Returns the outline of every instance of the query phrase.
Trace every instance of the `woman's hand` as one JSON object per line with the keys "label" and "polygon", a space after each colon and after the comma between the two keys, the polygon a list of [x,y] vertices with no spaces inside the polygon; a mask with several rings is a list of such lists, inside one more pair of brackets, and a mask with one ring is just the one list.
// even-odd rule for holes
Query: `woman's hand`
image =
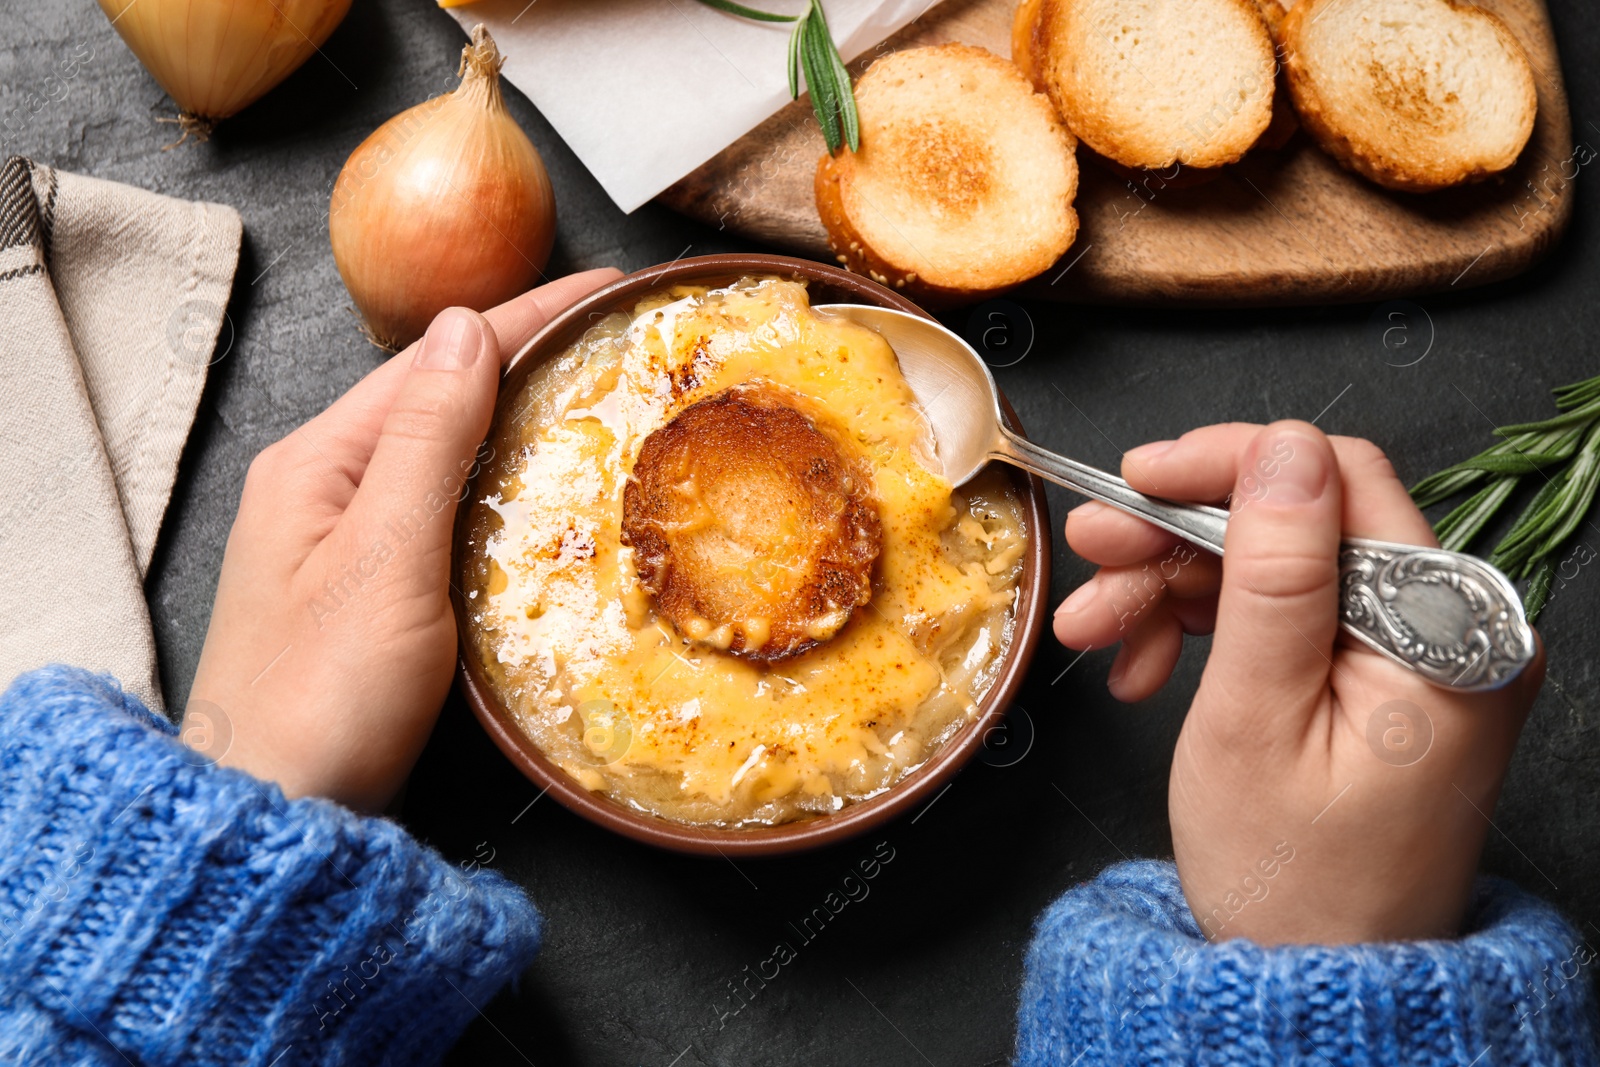
{"label": "woman's hand", "polygon": [[1057,638],[1074,649],[1122,644],[1108,683],[1121,700],[1142,700],[1166,683],[1186,633],[1215,633],[1212,650],[1175,751],[1168,797],[1175,855],[1187,901],[1207,937],[1248,937],[1261,943],[1366,941],[1449,936],[1461,923],[1492,811],[1520,728],[1543,679],[1543,656],[1501,691],[1468,695],[1439,688],[1360,645],[1338,641],[1338,553],[1341,537],[1357,536],[1430,546],[1438,542],[1381,451],[1364,440],[1327,437],[1308,423],[1282,422],[1267,426],[1216,425],[1128,452],[1121,473],[1137,490],[1166,498],[1229,504],[1231,514],[1223,560],[1104,505],[1088,504],[1070,513],[1065,530],[1072,549],[1103,568],[1064,603],[1054,619]]}
{"label": "woman's hand", "polygon": [[458,307],[440,313],[424,338],[374,371],[316,418],[259,454],[250,467],[223,563],[213,613],[185,718],[184,739],[205,756],[278,783],[289,797],[320,795],[361,810],[381,810],[395,795],[421,752],[451,683],[458,642],[448,589],[456,501],[473,473],[493,410],[502,363],[558,312],[620,274],[606,268],[560,279],[481,315]]}

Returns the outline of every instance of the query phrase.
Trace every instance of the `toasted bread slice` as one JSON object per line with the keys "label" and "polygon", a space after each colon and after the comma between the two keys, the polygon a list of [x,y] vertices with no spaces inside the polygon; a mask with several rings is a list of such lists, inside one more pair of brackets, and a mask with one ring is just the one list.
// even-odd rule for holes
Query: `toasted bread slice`
{"label": "toasted bread slice", "polygon": [[1283,23],[1293,4],[1284,0],[1254,0],[1258,11],[1266,25],[1275,42],[1281,40]]}
{"label": "toasted bread slice", "polygon": [[1274,46],[1277,69],[1271,121],[1254,148],[1272,151],[1284,148],[1299,128],[1299,121],[1294,109],[1282,60],[1284,49],[1283,30],[1293,0],[1255,0],[1258,11],[1268,29]]}
{"label": "toasted bread slice", "polygon": [[1033,53],[1032,42],[1034,30],[1043,0],[1019,0],[1013,19],[1012,30],[1012,61],[1024,75],[1041,93],[1045,89],[1038,77],[1032,58]]}
{"label": "toasted bread slice", "polygon": [[1531,134],[1538,104],[1532,70],[1522,48],[1500,19],[1474,5],[1450,0],[1299,0],[1285,24],[1288,81],[1302,120],[1324,149],[1350,168],[1387,187],[1410,191],[1428,191],[1484,178],[1505,170],[1516,161]]}
{"label": "toasted bread slice", "polygon": [[961,303],[1010,288],[1044,271],[1066,251],[1077,234],[1075,143],[1045,97],[1036,93],[1015,66],[980,48],[952,44],[893,53],[876,61],[855,86],[861,126],[861,150],[821,158],[815,180],[816,203],[834,252],[844,266],[932,303]]}
{"label": "toasted bread slice", "polygon": [[645,439],[624,492],[623,542],[632,547],[641,584],[655,596],[658,609],[686,639],[765,663],[797,656],[839,632],[856,608],[870,601],[872,569],[882,543],[871,468],[849,448],[845,431],[826,432],[802,407],[801,398],[776,384],[758,381],[730,388],[688,407]]}
{"label": "toasted bread slice", "polygon": [[1025,63],[1057,107],[1071,131],[1097,153],[1129,168],[1167,170],[1175,163],[1187,168],[1213,168],[1239,160],[1257,141],[1271,122],[1276,68],[1272,39],[1254,0],[1040,0]]}

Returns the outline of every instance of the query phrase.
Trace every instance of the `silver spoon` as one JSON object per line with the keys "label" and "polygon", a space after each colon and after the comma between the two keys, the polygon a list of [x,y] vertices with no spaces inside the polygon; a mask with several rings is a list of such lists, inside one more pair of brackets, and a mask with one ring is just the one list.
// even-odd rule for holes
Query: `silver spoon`
{"label": "silver spoon", "polygon": [[[1534,656],[1534,639],[1517,592],[1503,573],[1476,557],[1432,548],[1353,538],[1343,541],[1340,562],[1342,628],[1364,644],[1440,686],[1461,690],[1492,690],[1514,679]],[[1229,513],[1215,507],[1175,503],[1142,495],[1118,477],[1044,449],[1004,427],[998,391],[986,364],[964,339],[939,324],[906,312],[854,304],[833,304],[815,308],[876,329],[895,351],[902,371],[930,421],[939,458],[951,483],[960,486],[993,460],[1007,462],[1141,518],[1221,555]]]}

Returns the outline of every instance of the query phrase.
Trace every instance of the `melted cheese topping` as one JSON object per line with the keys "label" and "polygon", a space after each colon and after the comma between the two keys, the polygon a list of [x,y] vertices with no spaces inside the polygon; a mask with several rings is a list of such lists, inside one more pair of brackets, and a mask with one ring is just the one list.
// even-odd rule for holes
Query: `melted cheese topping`
{"label": "melted cheese topping", "polygon": [[[811,312],[803,284],[762,278],[719,290],[678,288],[646,298],[630,315],[610,315],[573,347],[532,372],[520,393],[502,398],[493,457],[477,482],[462,575],[477,650],[501,699],[540,749],[583,784],[637,809],[680,821],[722,825],[765,824],[830,811],[880,792],[926,760],[941,742],[974,715],[1011,635],[1011,609],[1026,541],[1020,503],[999,474],[986,475],[955,494],[939,471],[927,425],[887,343],[874,331]],[[759,377],[802,393],[849,430],[873,468],[884,538],[872,598],[833,639],[794,659],[769,667],[688,642],[655,614],[620,537],[623,486],[643,439],[691,402]]]}

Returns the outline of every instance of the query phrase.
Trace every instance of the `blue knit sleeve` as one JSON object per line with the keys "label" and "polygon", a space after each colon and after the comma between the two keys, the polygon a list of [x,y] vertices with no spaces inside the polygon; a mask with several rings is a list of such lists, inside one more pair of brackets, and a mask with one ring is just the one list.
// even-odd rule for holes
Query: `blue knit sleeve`
{"label": "blue knit sleeve", "polygon": [[1206,942],[1192,917],[1172,863],[1141,861],[1117,865],[1058,899],[1039,921],[1027,958],[1019,1015],[1017,1064],[1091,1067],[1192,1064],[1237,1067],[1373,1067],[1513,1064],[1543,1067],[1589,1067],[1597,1062],[1589,968],[1596,954],[1550,906],[1500,880],[1480,881],[1466,933],[1457,940],[1264,948],[1244,940]]}
{"label": "blue knit sleeve", "polygon": [[195,1065],[417,1064],[435,1062],[495,991],[527,965],[539,946],[540,918],[518,888],[491,872],[465,873],[385,819],[364,817],[319,799],[287,801],[278,789],[237,771],[203,765],[174,739],[174,729],[107,678],[56,666],[21,676],[0,698],[0,1063]]}

